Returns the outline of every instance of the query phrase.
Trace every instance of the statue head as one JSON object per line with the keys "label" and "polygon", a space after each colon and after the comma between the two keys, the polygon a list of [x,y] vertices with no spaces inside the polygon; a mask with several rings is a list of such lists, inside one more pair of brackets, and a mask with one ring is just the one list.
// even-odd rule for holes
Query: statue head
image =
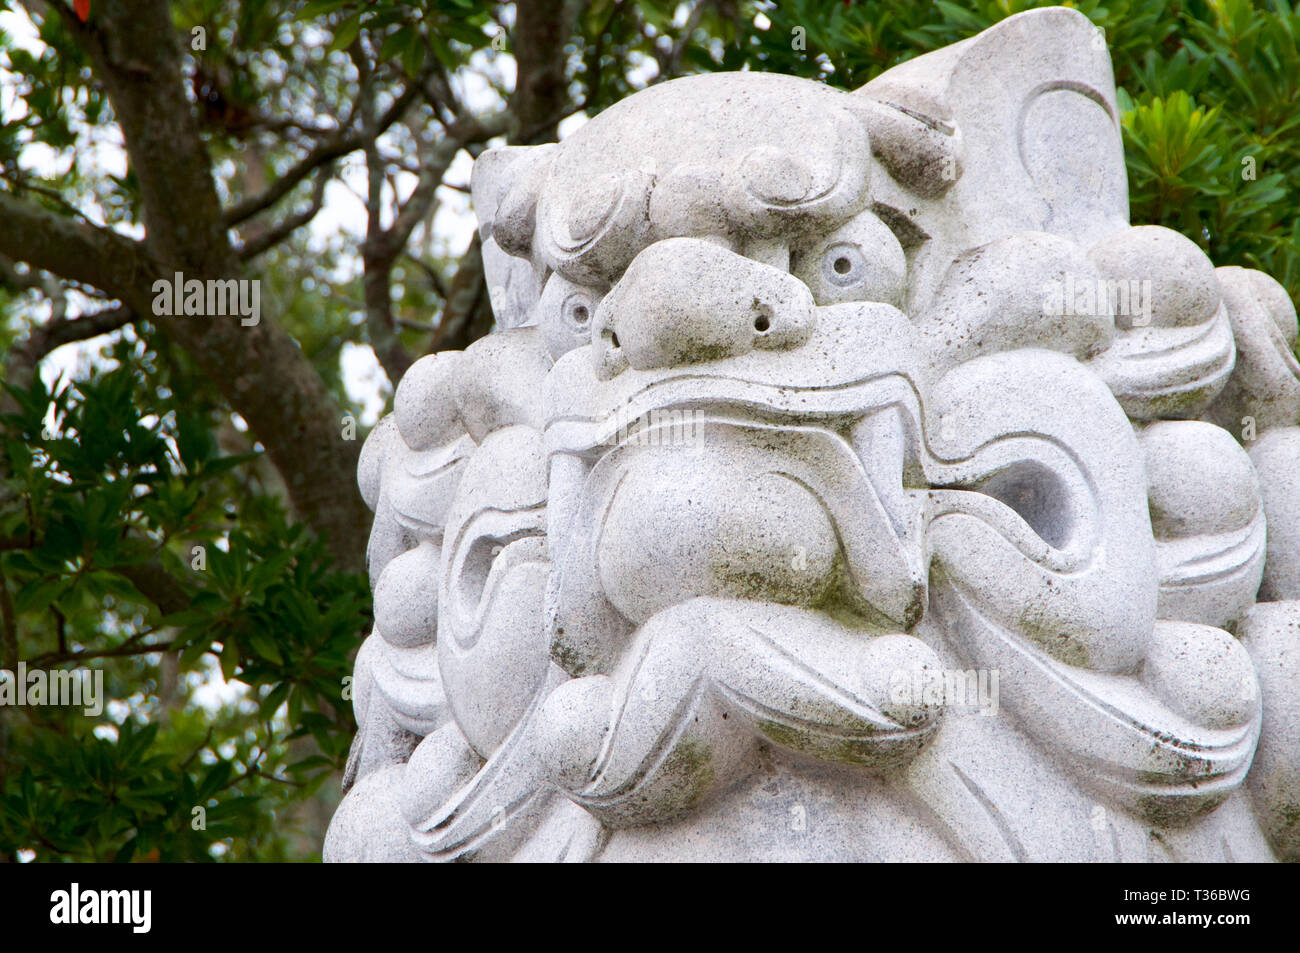
{"label": "statue head", "polygon": [[[1290,551],[1268,554],[1260,480],[1247,450],[1206,416],[1234,412],[1270,367],[1267,348],[1237,375],[1235,331],[1255,325],[1294,337],[1294,312],[1265,277],[1222,276],[1194,243],[1165,229],[1129,226],[1119,121],[1108,60],[1081,14],[1057,8],[1013,17],[973,39],[906,63],[853,94],[791,77],[744,72],[655,84],[601,113],[559,144],[489,150],[476,161],[472,186],[498,331],[465,350],[420,360],[399,386],[394,419],[368,441],[361,482],[377,515],[370,560],[377,585],[363,721],[407,731],[407,741],[353,761],[395,787],[414,848],[434,857],[547,856],[577,850],[619,857],[746,856],[763,791],[797,789],[833,803],[820,850],[841,857],[906,857],[930,851],[891,830],[925,829],[937,856],[1043,856],[1051,851],[1031,807],[1047,798],[1063,856],[1092,851],[1097,804],[1125,831],[1204,824],[1206,851],[1254,836],[1217,810],[1242,785],[1261,739],[1262,713],[1254,661],[1227,629],[1250,617],[1269,556],[1279,598],[1293,599]],[[951,696],[968,677],[998,694],[972,721]],[[1268,424],[1300,433],[1294,414]],[[1281,728],[1272,751],[1295,743]]]}

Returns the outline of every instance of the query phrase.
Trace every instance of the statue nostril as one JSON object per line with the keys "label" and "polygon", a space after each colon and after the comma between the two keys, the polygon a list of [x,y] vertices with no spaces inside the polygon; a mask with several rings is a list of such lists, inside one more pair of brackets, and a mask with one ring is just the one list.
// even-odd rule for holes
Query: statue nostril
{"label": "statue nostril", "polygon": [[770,326],[770,321],[766,314],[761,314],[756,317],[754,324],[755,330],[760,333],[766,332]]}
{"label": "statue nostril", "polygon": [[617,349],[620,347],[620,343],[617,334],[610,329],[607,328],[602,331],[602,337],[611,349]]}

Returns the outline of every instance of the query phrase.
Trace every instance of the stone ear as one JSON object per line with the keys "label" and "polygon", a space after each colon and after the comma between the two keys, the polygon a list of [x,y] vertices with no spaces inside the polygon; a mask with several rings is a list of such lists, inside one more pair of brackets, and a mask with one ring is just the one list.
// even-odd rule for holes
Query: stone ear
{"label": "stone ear", "polygon": [[[1114,80],[1104,38],[1086,16],[1071,8],[1052,7],[1010,16],[969,40],[905,61],[878,76],[853,94],[874,117],[866,121],[877,154],[900,184],[917,196],[955,202],[974,233],[959,240],[965,249],[1022,231],[1046,231],[1088,246],[1128,224],[1127,180]],[[937,179],[925,154],[942,141],[945,125],[965,141],[960,171],[939,162]],[[920,205],[916,222],[933,235],[942,233],[941,220],[953,213],[949,205],[932,211]],[[939,190],[929,194],[915,190],[914,181]],[[930,132],[908,131],[909,121]]]}
{"label": "stone ear", "polygon": [[471,193],[482,240],[492,238],[508,254],[529,258],[534,233],[537,201],[553,160],[555,144],[538,146],[509,146],[486,150],[475,162],[471,178]]}

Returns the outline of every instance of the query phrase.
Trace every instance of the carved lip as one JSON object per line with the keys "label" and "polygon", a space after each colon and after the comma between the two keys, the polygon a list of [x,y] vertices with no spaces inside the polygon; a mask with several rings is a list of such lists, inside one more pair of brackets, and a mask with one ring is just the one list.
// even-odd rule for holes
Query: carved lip
{"label": "carved lip", "polygon": [[445,518],[457,488],[463,466],[474,447],[472,439],[466,436],[445,447],[423,452],[409,452],[391,472],[391,484],[386,491],[398,523],[411,532],[435,539],[441,538]]}
{"label": "carved lip", "polygon": [[674,411],[697,412],[713,421],[729,417],[763,423],[800,423],[854,420],[887,406],[914,402],[915,390],[910,381],[900,375],[889,375],[832,388],[774,386],[731,377],[685,375],[652,384],[632,397],[626,403],[595,417],[567,416],[548,420],[545,432],[548,452],[585,452],[602,445],[612,445],[642,427],[659,425],[654,414]]}
{"label": "carved lip", "polygon": [[[961,650],[977,664],[1003,671],[1004,706],[1015,713],[1031,733],[1068,750],[1070,757],[1089,764],[1097,771],[1099,781],[1139,795],[1178,796],[1213,792],[1215,781],[1236,782],[1250,766],[1261,723],[1258,710],[1248,722],[1230,729],[1207,728],[1192,723],[1160,702],[1136,677],[1097,672],[1062,663],[984,614],[969,595],[951,584],[942,590],[971,622],[962,628],[968,640]],[[1024,685],[1028,691],[1014,692],[1015,685]]]}
{"label": "carved lip", "polygon": [[1118,396],[1147,400],[1176,397],[1184,393],[1213,390],[1224,385],[1234,369],[1236,357],[1234,342],[1225,307],[1221,305],[1213,318],[1204,325],[1191,328],[1142,328],[1120,335],[1109,348],[1091,362]]}
{"label": "carved lip", "polygon": [[436,729],[446,717],[447,702],[437,667],[434,646],[428,645],[402,649],[392,646],[381,640],[373,656],[373,675],[376,689],[386,700],[395,720],[407,730],[425,733]]}
{"label": "carved lip", "polygon": [[1169,541],[1157,540],[1157,558],[1160,564],[1160,585],[1162,589],[1199,586],[1233,577],[1249,570],[1254,559],[1264,551],[1266,535],[1265,524],[1261,512],[1243,528],[1211,536]]}

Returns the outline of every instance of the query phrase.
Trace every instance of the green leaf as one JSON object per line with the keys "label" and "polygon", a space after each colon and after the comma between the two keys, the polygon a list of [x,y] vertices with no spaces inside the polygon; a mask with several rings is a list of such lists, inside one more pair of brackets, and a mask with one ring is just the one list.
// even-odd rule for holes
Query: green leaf
{"label": "green leaf", "polygon": [[340,22],[334,31],[334,37],[328,49],[332,52],[343,50],[347,48],[356,40],[361,28],[361,13],[352,15]]}
{"label": "green leaf", "polygon": [[206,801],[222,790],[229,780],[232,774],[232,766],[229,761],[221,760],[212,765],[207,772],[203,780],[198,786],[197,797],[198,801]]}
{"label": "green leaf", "polygon": [[220,668],[224,679],[228,682],[234,679],[239,667],[241,657],[239,643],[234,635],[230,634],[225,637],[219,657],[220,661]]}
{"label": "green leaf", "polygon": [[328,14],[348,4],[349,0],[309,0],[296,15],[295,19],[300,21],[314,19]]}

